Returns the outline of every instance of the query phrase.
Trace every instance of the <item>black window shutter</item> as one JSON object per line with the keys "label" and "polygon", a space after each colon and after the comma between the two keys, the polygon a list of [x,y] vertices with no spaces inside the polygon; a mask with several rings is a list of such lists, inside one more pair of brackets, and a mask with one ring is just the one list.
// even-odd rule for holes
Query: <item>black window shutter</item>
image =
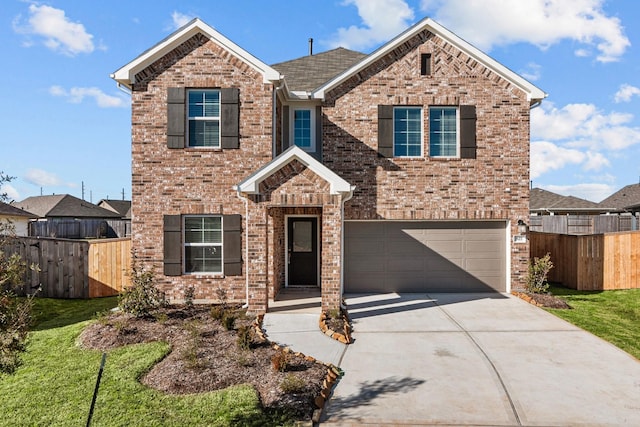
{"label": "black window shutter", "polygon": [[460,157],[468,159],[476,159],[477,154],[476,135],[476,110],[475,106],[469,105],[461,105],[459,109],[460,119]]}
{"label": "black window shutter", "polygon": [[164,215],[163,220],[163,230],[164,236],[163,240],[164,252],[164,269],[164,274],[168,276],[178,276],[182,274],[182,220],[180,215]]}
{"label": "black window shutter", "polygon": [[378,105],[378,151],[381,156],[386,157],[393,157],[393,106],[389,105]]}
{"label": "black window shutter", "polygon": [[224,88],[220,90],[221,114],[221,147],[224,149],[239,149],[239,88]]}
{"label": "black window shutter", "polygon": [[282,147],[283,151],[290,147],[290,120],[289,113],[290,115],[290,110],[289,106],[283,106],[282,113],[283,114],[282,121]]}
{"label": "black window shutter", "polygon": [[185,147],[185,123],[186,119],[185,104],[185,87],[176,87],[174,88],[168,88],[167,97],[167,147],[173,149]]}
{"label": "black window shutter", "polygon": [[242,241],[241,237],[242,227],[242,222],[241,215],[237,214],[230,215],[223,215],[224,245],[223,249],[224,263],[224,269],[223,271],[226,276],[237,276],[242,275]]}
{"label": "black window shutter", "polygon": [[322,140],[322,123],[323,119],[322,112],[322,106],[316,106],[315,117],[316,122],[315,125],[315,135],[316,151],[314,156],[318,161],[322,162],[322,147],[323,149]]}

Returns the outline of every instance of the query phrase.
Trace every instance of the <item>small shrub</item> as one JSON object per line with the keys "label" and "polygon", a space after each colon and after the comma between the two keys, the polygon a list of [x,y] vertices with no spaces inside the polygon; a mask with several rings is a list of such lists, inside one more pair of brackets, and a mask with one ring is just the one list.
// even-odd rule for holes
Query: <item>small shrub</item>
{"label": "small shrub", "polygon": [[167,305],[167,301],[164,292],[160,291],[155,284],[155,275],[153,271],[140,266],[134,253],[132,261],[131,272],[131,286],[126,288],[119,297],[118,302],[118,306],[123,312],[128,313],[140,318],[145,317],[149,317],[154,310]]}
{"label": "small shrub", "polygon": [[249,350],[252,348],[254,341],[254,332],[252,326],[246,325],[242,325],[244,326],[239,327],[237,334],[238,334],[237,343],[239,349],[244,350]]}
{"label": "small shrub", "polygon": [[233,312],[229,310],[225,310],[221,320],[223,327],[227,330],[233,330],[236,318],[236,314]]}
{"label": "small shrub", "polygon": [[191,369],[200,369],[204,367],[204,362],[198,357],[201,340],[201,333],[199,327],[200,325],[198,321],[192,321],[185,324],[184,328],[189,334],[189,341],[183,350],[181,354],[186,366]]}
{"label": "small shrub", "polygon": [[282,349],[278,349],[271,359],[272,366],[274,370],[280,372],[284,372],[288,369],[289,365],[289,358],[287,353],[285,353]]}
{"label": "small shrub", "polygon": [[549,287],[547,280],[548,272],[553,268],[553,264],[551,261],[549,252],[542,258],[535,257],[533,262],[529,261],[526,288],[530,293],[546,293]]}
{"label": "small shrub", "polygon": [[212,319],[220,321],[223,317],[225,313],[225,308],[219,305],[216,305],[211,308],[210,314],[212,318]]}
{"label": "small shrub", "polygon": [[192,309],[194,305],[195,292],[195,288],[193,286],[189,286],[185,288],[184,293],[184,299],[185,305],[187,309]]}
{"label": "small shrub", "polygon": [[154,313],[154,317],[157,322],[161,324],[165,324],[168,320],[168,316],[167,313],[161,312],[157,313]]}
{"label": "small shrub", "polygon": [[223,308],[227,308],[228,302],[228,297],[226,289],[222,288],[223,287],[218,287],[215,291],[219,301]]}
{"label": "small shrub", "polygon": [[237,363],[241,366],[244,367],[249,367],[254,365],[254,360],[250,351],[242,351],[237,354],[236,359]]}
{"label": "small shrub", "polygon": [[23,299],[19,299],[16,295],[9,291],[0,292],[0,372],[11,374],[20,366],[21,362],[20,355],[26,348],[28,333],[32,318],[31,316],[33,304],[33,295]]}
{"label": "small shrub", "polygon": [[285,393],[299,393],[305,390],[306,384],[304,380],[290,373],[291,374],[287,374],[280,385],[280,389]]}

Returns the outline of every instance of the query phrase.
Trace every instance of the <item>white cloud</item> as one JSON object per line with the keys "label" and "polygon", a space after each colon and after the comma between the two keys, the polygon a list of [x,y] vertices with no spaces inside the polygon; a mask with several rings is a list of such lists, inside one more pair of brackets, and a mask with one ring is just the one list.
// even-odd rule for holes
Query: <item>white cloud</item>
{"label": "white cloud", "polygon": [[614,100],[616,103],[625,102],[629,102],[633,96],[640,96],[640,88],[627,84],[622,84],[619,89],[614,96]]}
{"label": "white cloud", "polygon": [[586,154],[586,159],[584,163],[583,169],[586,171],[598,171],[605,167],[607,167],[611,165],[610,161],[601,153],[588,151]]}
{"label": "white cloud", "polygon": [[[13,22],[14,31],[22,34],[39,36],[44,38],[43,44],[50,49],[70,56],[74,56],[80,53],[90,53],[94,51],[93,36],[87,32],[83,24],[70,21],[66,15],[64,10],[45,5],[30,4],[29,9],[29,16],[26,23],[22,23],[22,16],[16,17]],[[30,40],[24,44],[28,46],[33,44]]]}
{"label": "white cloud", "polygon": [[333,39],[326,42],[330,47],[343,47],[358,50],[363,50],[389,40],[406,29],[414,18],[414,13],[404,0],[344,0],[343,6],[355,6],[362,21],[362,26],[351,26],[347,28],[339,28]]}
{"label": "white cloud", "polygon": [[187,24],[189,22],[194,18],[194,16],[185,14],[175,11],[171,14],[172,22],[171,26],[167,29],[172,30],[176,30]]}
{"label": "white cloud", "polygon": [[605,113],[599,110],[592,104],[568,104],[561,108],[555,107],[553,103],[548,102],[531,111],[531,124],[532,140],[539,139],[555,141],[560,141],[568,147],[579,148],[586,148],[593,152],[622,150],[636,144],[640,144],[640,128],[628,125],[634,120],[633,114],[616,112]]}
{"label": "white cloud", "polygon": [[532,62],[527,64],[526,68],[520,71],[519,74],[526,79],[530,81],[535,81],[541,79],[542,69],[542,65]]}
{"label": "white cloud", "polygon": [[98,106],[102,108],[109,108],[126,107],[128,104],[124,96],[116,96],[105,94],[103,91],[96,87],[73,87],[67,91],[59,85],[49,87],[49,93],[54,96],[65,97],[71,103],[81,103],[86,97],[93,98]]}
{"label": "white cloud", "polygon": [[545,173],[563,168],[571,164],[580,164],[587,158],[586,154],[578,150],[562,147],[551,142],[545,141],[536,141],[531,143],[531,169],[530,173],[531,179],[537,178]]}
{"label": "white cloud", "polygon": [[581,184],[567,185],[543,185],[541,187],[549,191],[563,195],[577,197],[595,202],[599,202],[611,195],[617,188],[611,185],[603,183],[579,183]]}
{"label": "white cloud", "polygon": [[0,194],[6,194],[7,197],[9,201],[14,200],[18,200],[22,199],[17,189],[10,184],[5,184],[1,186],[0,187]]}
{"label": "white cloud", "polygon": [[56,174],[45,171],[41,169],[29,169],[26,174],[24,178],[29,183],[39,186],[54,186],[63,185],[62,181]]}
{"label": "white cloud", "polygon": [[597,50],[596,59],[601,62],[618,61],[630,44],[618,17],[607,16],[603,9],[604,0],[531,0],[523,1],[501,0],[422,0],[421,9],[447,27],[483,50],[489,50],[493,47],[521,42],[534,44],[543,50],[565,39],[584,45],[574,51],[577,56],[591,55],[591,50]]}

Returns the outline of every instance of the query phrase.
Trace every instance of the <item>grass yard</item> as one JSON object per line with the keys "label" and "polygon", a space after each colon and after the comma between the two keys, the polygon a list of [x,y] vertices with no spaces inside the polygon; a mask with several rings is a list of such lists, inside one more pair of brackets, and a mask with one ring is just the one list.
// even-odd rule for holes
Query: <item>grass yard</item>
{"label": "grass yard", "polygon": [[[70,300],[36,299],[34,309],[36,324],[30,336],[27,352],[22,355],[23,365],[12,375],[0,375],[0,426],[31,426],[35,425],[64,426],[86,424],[101,357],[101,352],[80,349],[76,343],[79,334],[95,314],[114,307],[117,303],[116,297],[90,300]],[[96,426],[182,426],[186,425],[219,426],[243,425],[258,426],[271,424],[260,406],[258,394],[251,386],[232,387],[222,391],[183,396],[167,395],[148,388],[139,383],[137,379],[170,351],[168,344],[156,342],[120,348],[108,353],[92,424]]]}
{"label": "grass yard", "polygon": [[640,289],[603,291],[579,291],[556,286],[549,288],[552,294],[565,300],[573,309],[567,310],[548,309],[548,311],[608,341],[637,358],[640,359]]}

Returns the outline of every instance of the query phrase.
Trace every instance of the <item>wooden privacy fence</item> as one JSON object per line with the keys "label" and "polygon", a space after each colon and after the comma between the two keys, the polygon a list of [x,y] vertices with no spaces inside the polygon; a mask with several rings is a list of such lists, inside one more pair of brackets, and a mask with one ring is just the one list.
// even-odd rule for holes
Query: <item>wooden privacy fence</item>
{"label": "wooden privacy fence", "polygon": [[579,235],[588,234],[594,234],[625,231],[632,231],[640,229],[640,218],[636,216],[611,214],[613,215],[532,215],[530,218],[530,231],[551,233]]}
{"label": "wooden privacy fence", "polygon": [[28,264],[37,264],[40,271],[29,271],[27,277],[25,293],[31,293],[40,286],[43,288],[38,296],[57,298],[89,298],[116,295],[131,282],[127,273],[131,264],[131,238],[120,239],[82,240],[18,237],[7,249],[8,253],[19,253]]}
{"label": "wooden privacy fence", "polygon": [[640,288],[640,231],[598,234],[592,235],[572,235],[534,232],[530,232],[530,251],[531,259],[543,257],[546,253],[550,253],[554,267],[550,272],[548,278],[549,282],[558,282],[569,288],[580,290],[607,290]]}
{"label": "wooden privacy fence", "polygon": [[44,237],[74,239],[103,238],[119,238],[131,236],[131,220],[112,219],[108,220],[96,219],[49,219],[41,221],[31,221],[29,224],[29,237]]}

